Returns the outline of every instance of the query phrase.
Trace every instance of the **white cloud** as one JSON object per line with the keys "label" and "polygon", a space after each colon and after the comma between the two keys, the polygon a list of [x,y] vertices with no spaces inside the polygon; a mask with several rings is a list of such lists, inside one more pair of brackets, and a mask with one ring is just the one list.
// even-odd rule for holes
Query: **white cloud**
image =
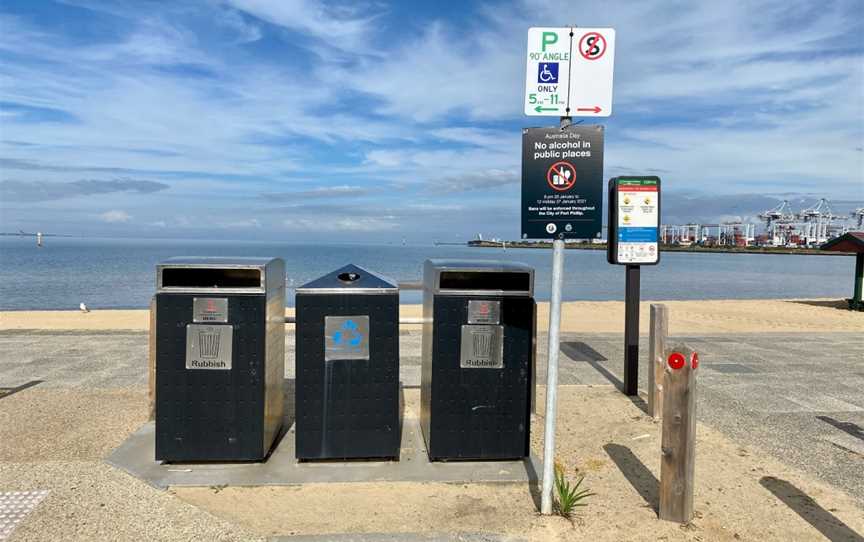
{"label": "white cloud", "polygon": [[368,4],[346,4],[340,5],[313,0],[227,0],[229,5],[261,19],[325,42],[328,47],[356,53],[369,51],[369,42],[377,15],[368,13],[373,9]]}
{"label": "white cloud", "polygon": [[132,217],[129,214],[122,210],[109,210],[99,215],[99,218],[103,221],[109,223],[126,223],[130,221]]}
{"label": "white cloud", "polygon": [[259,229],[263,227],[261,221],[255,218],[250,218],[248,219],[244,219],[218,222],[218,227],[225,229]]}
{"label": "white cloud", "polygon": [[514,117],[518,114],[524,60],[521,55],[525,40],[502,32],[501,28],[473,25],[452,29],[440,23],[432,23],[422,33],[392,49],[384,62],[377,59],[362,59],[355,68],[322,71],[319,77],[331,84],[344,82],[363,92],[371,94],[381,99],[380,113],[413,119],[422,122],[435,120],[452,113],[457,113],[468,119],[488,120]]}
{"label": "white cloud", "polygon": [[[172,227],[212,209],[241,217],[297,200],[307,208],[327,194],[343,197],[344,210],[289,219],[285,229],[336,231],[342,227],[385,232],[425,223],[457,228],[459,210],[447,208],[451,200],[489,200],[515,212],[521,156],[520,126],[546,124],[551,119],[525,119],[521,113],[526,28],[556,20],[617,28],[615,115],[607,121],[606,172],[662,170],[665,186],[728,193],[790,190],[846,198],[864,198],[864,99],[864,52],[851,35],[860,18],[860,1],[814,4],[802,1],[760,0],[732,4],[651,0],[605,4],[526,2],[467,8],[462,18],[443,13],[394,34],[393,23],[379,3],[350,4],[308,0],[215,0],[198,4],[65,0],[121,19],[116,32],[85,43],[73,20],[64,31],[32,19],[0,15],[0,51],[6,60],[0,73],[0,101],[17,105],[2,109],[3,135],[0,154],[11,161],[48,165],[48,169],[8,168],[20,183],[68,183],[70,171],[88,170],[83,177],[103,180],[120,176],[151,179],[170,185],[170,189],[129,199],[123,194],[100,196],[73,208],[53,200],[43,205],[68,216],[97,216],[102,209],[125,208],[139,223],[156,225],[163,216],[184,215],[167,221]],[[406,200],[442,206],[437,215],[403,216]],[[224,224],[251,231],[269,227],[239,217]],[[499,190],[475,191],[485,177],[494,177]],[[367,216],[372,194],[382,214]]]}

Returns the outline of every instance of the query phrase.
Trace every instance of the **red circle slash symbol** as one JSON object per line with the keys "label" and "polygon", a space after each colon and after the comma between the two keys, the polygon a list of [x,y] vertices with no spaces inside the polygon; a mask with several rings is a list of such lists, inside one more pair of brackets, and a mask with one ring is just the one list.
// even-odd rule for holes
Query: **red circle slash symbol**
{"label": "red circle slash symbol", "polygon": [[690,360],[690,364],[692,369],[697,369],[699,365],[699,360],[698,353],[694,352],[692,352]]}
{"label": "red circle slash symbol", "polygon": [[568,190],[574,186],[576,179],[576,172],[575,167],[570,163],[563,160],[552,165],[547,172],[547,182],[551,188],[557,191],[564,191]]}
{"label": "red circle slash symbol", "polygon": [[684,355],[678,352],[674,352],[669,355],[667,362],[669,366],[673,369],[677,370],[682,368],[685,363],[685,359]]}
{"label": "red circle slash symbol", "polygon": [[587,60],[596,60],[600,58],[605,54],[607,47],[607,43],[604,37],[599,32],[589,32],[582,36],[579,42],[579,51],[581,56]]}

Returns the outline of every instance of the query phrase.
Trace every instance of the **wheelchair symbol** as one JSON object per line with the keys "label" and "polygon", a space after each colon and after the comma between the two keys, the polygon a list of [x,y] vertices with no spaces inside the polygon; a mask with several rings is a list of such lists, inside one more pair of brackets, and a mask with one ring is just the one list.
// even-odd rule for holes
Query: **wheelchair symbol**
{"label": "wheelchair symbol", "polygon": [[558,83],[559,63],[555,62],[556,63],[541,63],[538,67],[538,83]]}

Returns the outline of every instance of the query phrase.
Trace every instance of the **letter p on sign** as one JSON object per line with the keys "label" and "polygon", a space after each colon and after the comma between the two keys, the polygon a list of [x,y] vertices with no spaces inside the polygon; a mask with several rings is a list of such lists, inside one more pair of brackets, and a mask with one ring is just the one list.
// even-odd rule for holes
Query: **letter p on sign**
{"label": "letter p on sign", "polygon": [[555,44],[558,40],[558,34],[555,32],[543,32],[541,36],[541,52],[545,52],[547,45],[551,45]]}

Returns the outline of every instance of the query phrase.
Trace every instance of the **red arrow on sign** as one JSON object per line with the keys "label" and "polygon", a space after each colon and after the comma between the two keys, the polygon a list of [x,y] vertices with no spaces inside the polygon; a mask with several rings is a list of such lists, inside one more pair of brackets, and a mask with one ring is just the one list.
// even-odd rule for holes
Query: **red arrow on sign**
{"label": "red arrow on sign", "polygon": [[577,111],[588,111],[596,113],[600,113],[601,109],[598,105],[593,107],[587,108],[577,108]]}

